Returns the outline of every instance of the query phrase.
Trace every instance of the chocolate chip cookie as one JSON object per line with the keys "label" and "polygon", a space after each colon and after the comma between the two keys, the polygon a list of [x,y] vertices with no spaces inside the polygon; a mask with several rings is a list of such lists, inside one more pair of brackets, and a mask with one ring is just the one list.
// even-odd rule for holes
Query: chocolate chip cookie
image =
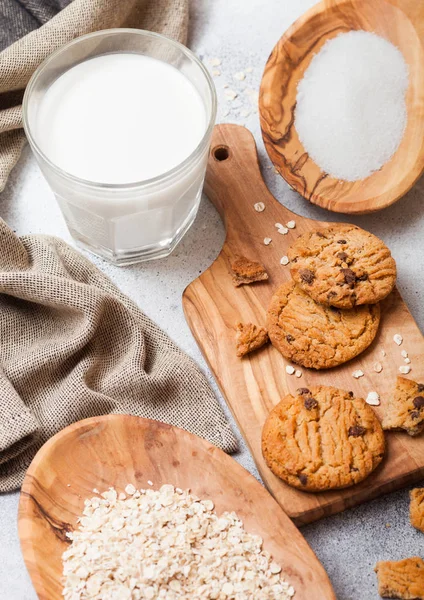
{"label": "chocolate chip cookie", "polygon": [[404,429],[410,436],[415,436],[421,433],[424,429],[424,383],[417,383],[412,380],[398,376],[395,389],[393,394],[389,399],[385,415],[383,419],[383,429]]}
{"label": "chocolate chip cookie", "polygon": [[384,561],[378,562],[375,568],[378,578],[380,596],[387,598],[394,598],[404,600],[424,600],[424,560],[418,556],[397,561]]}
{"label": "chocolate chip cookie", "polygon": [[298,285],[316,301],[325,305],[346,309],[365,304],[375,304],[387,296],[394,287],[396,279],[396,263],[386,245],[374,235],[358,227],[352,225],[336,224],[327,228],[301,235],[288,251],[292,276]]}
{"label": "chocolate chip cookie", "polygon": [[414,488],[410,493],[410,520],[412,525],[416,528],[424,533],[424,488]]}
{"label": "chocolate chip cookie", "polygon": [[352,393],[331,387],[317,386],[309,389],[301,388],[294,396],[288,395],[271,411],[264,425],[262,435],[262,452],[268,466],[274,474],[290,485],[305,491],[320,491],[344,488],[362,481],[379,465],[384,455],[385,447],[384,433],[374,412],[362,399],[353,397]]}
{"label": "chocolate chip cookie", "polygon": [[377,332],[380,319],[379,305],[367,305],[356,307],[350,310],[343,310],[318,304],[293,281],[289,281],[278,288],[271,301],[267,317],[267,329],[271,342],[281,353],[286,358],[305,367],[321,369],[337,366],[357,356],[371,344]]}
{"label": "chocolate chip cookie", "polygon": [[233,282],[236,287],[246,284],[250,284],[255,282],[268,280],[269,277],[263,265],[256,261],[253,261],[245,257],[238,256],[232,263],[231,267],[233,274]]}
{"label": "chocolate chip cookie", "polygon": [[238,357],[242,357],[262,347],[269,341],[268,334],[265,328],[251,323],[241,323],[241,322],[236,325],[236,352]]}

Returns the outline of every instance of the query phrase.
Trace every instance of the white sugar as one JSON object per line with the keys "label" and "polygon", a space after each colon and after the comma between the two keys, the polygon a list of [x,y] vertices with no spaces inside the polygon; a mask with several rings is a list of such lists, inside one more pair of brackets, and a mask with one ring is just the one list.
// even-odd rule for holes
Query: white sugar
{"label": "white sugar", "polygon": [[391,43],[375,34],[363,31],[350,31],[329,40],[312,60],[298,86],[295,126],[303,146],[320,169],[338,179],[353,181],[365,178],[380,168],[393,156],[401,141],[405,130],[407,117],[405,97],[408,84],[408,68],[401,52]]}

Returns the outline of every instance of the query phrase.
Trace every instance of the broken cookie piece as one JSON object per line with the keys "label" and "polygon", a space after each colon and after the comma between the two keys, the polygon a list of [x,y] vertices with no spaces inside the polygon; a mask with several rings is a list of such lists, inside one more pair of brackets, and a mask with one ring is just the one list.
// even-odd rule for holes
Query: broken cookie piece
{"label": "broken cookie piece", "polygon": [[421,433],[424,429],[424,384],[415,382],[411,380],[398,376],[394,392],[388,403],[387,410],[382,423],[383,429],[387,430],[394,429],[404,429],[410,436],[415,436]]}
{"label": "broken cookie piece", "polygon": [[251,323],[238,323],[236,326],[237,330],[236,337],[236,351],[238,357],[242,357],[262,347],[269,341],[268,334],[265,328]]}
{"label": "broken cookie piece", "polygon": [[264,267],[259,262],[253,261],[244,257],[238,257],[231,263],[231,268],[233,272],[233,282],[236,287],[246,284],[250,284],[255,282],[268,280],[269,276]]}
{"label": "broken cookie piece", "polygon": [[424,488],[414,488],[410,493],[410,521],[413,526],[424,533]]}
{"label": "broken cookie piece", "polygon": [[377,563],[375,570],[377,574],[379,587],[379,594],[384,598],[390,598],[404,600],[424,600],[424,560],[419,557],[413,557],[398,561],[382,561]]}

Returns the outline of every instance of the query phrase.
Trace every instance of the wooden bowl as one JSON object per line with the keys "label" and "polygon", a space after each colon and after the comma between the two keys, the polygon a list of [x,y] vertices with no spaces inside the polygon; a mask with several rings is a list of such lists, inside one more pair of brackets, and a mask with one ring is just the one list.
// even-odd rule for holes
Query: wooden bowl
{"label": "wooden bowl", "polygon": [[287,580],[296,588],[296,600],[337,600],[323,568],[303,537],[283,511],[256,479],[225,453],[200,438],[177,428],[154,421],[125,415],[108,415],[84,420],[69,426],[51,439],[40,449],[29,468],[22,487],[19,509],[19,532],[23,556],[39,598],[43,600],[62,599],[62,566],[61,557],[69,542],[65,534],[76,527],[78,517],[82,512],[85,499],[93,497],[93,488],[103,491],[112,485],[121,492],[129,482],[146,489],[150,479],[155,490],[166,482],[185,489],[189,488],[199,497],[213,499],[217,513],[234,510],[242,519],[247,530],[263,537],[264,546],[283,567]]}
{"label": "wooden bowl", "polygon": [[[270,158],[279,172],[292,187],[311,202],[334,212],[358,214],[376,211],[393,204],[411,188],[424,170],[424,51],[422,43],[424,32],[424,2],[412,0],[325,0],[312,8],[290,27],[274,48],[265,67],[259,97],[260,122],[265,145]],[[327,40],[350,30],[367,30],[387,39],[400,49],[409,67],[409,86],[406,99],[408,117],[406,129],[403,139],[393,158],[380,169],[365,179],[354,182],[340,181],[321,171],[302,146],[294,125],[294,115],[296,104],[297,87],[311,61]]]}

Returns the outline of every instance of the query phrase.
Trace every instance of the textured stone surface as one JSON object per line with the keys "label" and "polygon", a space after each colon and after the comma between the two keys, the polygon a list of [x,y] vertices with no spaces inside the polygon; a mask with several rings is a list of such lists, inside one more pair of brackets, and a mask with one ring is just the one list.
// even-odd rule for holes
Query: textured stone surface
{"label": "textured stone surface", "polygon": [[[251,112],[253,92],[239,94],[234,101],[226,99],[225,91],[257,90],[265,62],[274,44],[291,22],[313,4],[312,0],[213,0],[193,0],[190,45],[204,59],[221,58],[221,65],[212,68],[222,73],[215,78],[220,104],[218,121],[245,123],[253,132],[257,141],[264,175],[270,189],[283,204],[297,213],[318,219],[355,223],[380,237],[390,248],[398,266],[398,285],[420,327],[424,329],[424,270],[421,265],[424,227],[424,183],[423,179],[401,200],[383,212],[356,217],[332,214],[311,205],[289,189],[283,180],[275,173],[264,151],[259,129],[257,114]],[[409,525],[409,504],[408,491],[404,490],[303,528],[303,532],[325,566],[334,585],[338,600],[378,600],[376,576],[373,569],[378,560],[398,560],[407,556],[424,555],[424,535]],[[185,286],[211,263],[221,248],[224,237],[224,229],[218,215],[208,201],[203,200],[196,223],[174,253],[168,259],[122,269],[110,266],[100,260],[93,259],[117,284],[185,350],[207,371],[206,366],[184,319],[181,304],[181,294]],[[70,241],[58,207],[27,148],[22,160],[13,173],[7,188],[0,196],[0,215],[21,234],[35,232],[56,234]],[[0,496],[0,598],[7,600],[37,600],[20,554],[16,523],[18,494]],[[252,459],[245,446],[241,443],[241,452],[235,458],[257,475]],[[250,67],[254,68],[242,82],[233,75]],[[227,116],[223,116],[229,107],[233,107]]]}

